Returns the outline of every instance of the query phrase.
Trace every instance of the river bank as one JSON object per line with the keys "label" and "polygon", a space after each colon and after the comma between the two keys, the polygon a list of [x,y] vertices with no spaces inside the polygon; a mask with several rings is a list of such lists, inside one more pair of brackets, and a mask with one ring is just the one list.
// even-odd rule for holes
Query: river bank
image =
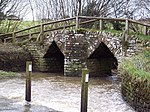
{"label": "river bank", "polygon": [[0,44],[0,70],[9,71],[17,71],[15,72],[21,71],[25,71],[26,66],[26,62],[27,60],[31,60],[31,55],[21,47],[12,45],[13,44],[6,43],[8,44]]}
{"label": "river bank", "polygon": [[121,70],[121,76],[122,80],[121,85],[121,92],[124,99],[126,101],[138,112],[149,112],[150,110],[150,102],[149,104],[150,98],[150,60],[150,51],[148,50],[144,50],[143,53],[136,55],[129,59],[124,59],[126,60],[122,61]]}

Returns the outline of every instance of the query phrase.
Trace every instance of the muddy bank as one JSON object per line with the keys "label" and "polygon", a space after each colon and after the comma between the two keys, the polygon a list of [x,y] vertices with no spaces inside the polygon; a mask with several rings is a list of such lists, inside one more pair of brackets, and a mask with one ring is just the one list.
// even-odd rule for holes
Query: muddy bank
{"label": "muddy bank", "polygon": [[22,48],[18,46],[14,46],[11,44],[0,44],[0,70],[9,71],[25,71],[25,64],[27,60],[31,60],[31,55],[26,51]]}

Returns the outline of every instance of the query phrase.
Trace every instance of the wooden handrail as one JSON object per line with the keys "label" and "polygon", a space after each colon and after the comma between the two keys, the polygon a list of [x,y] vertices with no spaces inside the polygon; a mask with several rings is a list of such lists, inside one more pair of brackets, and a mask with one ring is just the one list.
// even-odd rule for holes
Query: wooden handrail
{"label": "wooden handrail", "polygon": [[[70,24],[72,25],[67,25],[60,27],[46,30],[42,31],[45,33],[46,32],[58,30],[60,29],[72,27],[76,25],[77,24]],[[35,32],[22,35],[18,36],[15,37],[18,38],[28,36],[31,34],[31,35],[38,34],[41,32],[39,31],[37,32]],[[95,20],[90,20],[82,22],[80,22],[80,25],[89,23],[97,21],[97,19],[93,19]]]}
{"label": "wooden handrail", "polygon": [[54,21],[49,22],[40,24],[38,25],[33,26],[29,28],[24,29],[22,30],[16,31],[13,33],[17,33],[21,32],[35,28],[40,27],[42,25],[48,25],[57,23],[71,20],[75,19],[75,17],[71,17],[73,18],[68,18]]}
{"label": "wooden handrail", "polygon": [[141,25],[145,26],[150,27],[150,24],[140,22],[136,20],[129,19],[125,18],[112,18],[98,17],[84,16],[79,16],[79,18],[84,19],[95,19],[100,20],[113,21],[123,21],[128,20],[129,22]]}
{"label": "wooden handrail", "polygon": [[[130,23],[133,23],[148,27],[150,27],[150,24],[142,23],[138,21],[130,19],[122,18],[111,18],[99,17],[83,16],[76,16],[80,19],[84,19],[87,20],[82,22],[81,20],[79,23],[79,25],[93,22],[101,20],[108,21],[117,21],[126,22],[127,19]],[[45,27],[43,26],[54,24],[68,21],[73,20],[77,19],[75,18],[77,17],[70,17],[72,18],[68,18],[54,21],[44,23],[37,25],[21,30],[5,34],[1,34],[0,37],[0,39],[4,39],[8,37],[12,37],[13,34],[15,34],[30,30],[36,28],[40,28],[41,26]],[[48,30],[46,29],[44,30],[43,28],[43,32],[45,32],[57,30],[70,27],[74,27],[76,25],[75,21],[74,24],[67,25],[55,28],[49,29]],[[38,31],[31,33],[25,34],[18,36],[16,34],[16,38],[25,37],[23,36],[28,36],[30,34],[31,34],[31,35],[40,33],[40,31]]]}
{"label": "wooden handrail", "polygon": [[8,35],[12,35],[12,33],[18,33],[28,30],[36,28],[41,26],[42,25],[48,25],[58,23],[67,21],[75,19],[75,17],[71,17],[73,18],[69,18],[58,20],[45,23],[44,23],[37,25],[27,28],[23,29],[24,30],[20,30],[13,32],[12,32],[5,34],[1,34],[0,36],[1,40],[3,36],[4,38],[8,36]]}
{"label": "wooden handrail", "polygon": [[94,19],[101,20],[114,21],[125,21],[127,19],[123,18],[109,18],[101,17],[97,17],[85,16],[79,16],[79,18],[84,19]]}
{"label": "wooden handrail", "polygon": [[141,25],[145,26],[150,27],[150,24],[140,22],[135,20],[129,19],[128,18],[129,22]]}

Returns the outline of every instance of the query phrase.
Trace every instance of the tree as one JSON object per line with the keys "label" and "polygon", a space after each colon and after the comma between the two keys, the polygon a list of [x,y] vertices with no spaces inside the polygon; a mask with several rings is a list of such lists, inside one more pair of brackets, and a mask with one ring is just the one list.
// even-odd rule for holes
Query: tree
{"label": "tree", "polygon": [[107,17],[108,15],[109,4],[110,0],[104,0],[98,1],[100,0],[94,0],[96,1],[92,0],[94,1],[88,2],[88,3],[84,8],[82,11],[82,15],[89,16],[94,16]]}
{"label": "tree", "polygon": [[5,20],[4,22],[4,19],[6,19],[10,16],[18,16],[16,17],[21,18],[25,15],[26,9],[27,11],[26,6],[29,5],[23,2],[21,1],[23,0],[1,0],[0,3],[0,16],[2,19],[0,21],[0,33],[5,33],[10,32],[16,30],[17,30],[18,24],[19,26],[21,21],[15,21]]}
{"label": "tree", "polygon": [[78,6],[78,11],[77,16],[81,15],[81,0],[77,0]]}
{"label": "tree", "polygon": [[136,17],[140,18],[144,18],[142,19],[146,18],[150,18],[150,0],[134,0],[136,1],[135,4],[137,8],[136,12],[135,16],[136,14]]}
{"label": "tree", "polygon": [[[70,17],[77,15],[78,11],[77,13],[77,5],[78,7],[77,2],[79,0],[37,0],[39,1],[35,0],[36,1],[35,3],[35,7],[36,9],[35,10],[37,19],[51,19],[56,20],[61,18]],[[79,1],[80,3],[80,0]]]}

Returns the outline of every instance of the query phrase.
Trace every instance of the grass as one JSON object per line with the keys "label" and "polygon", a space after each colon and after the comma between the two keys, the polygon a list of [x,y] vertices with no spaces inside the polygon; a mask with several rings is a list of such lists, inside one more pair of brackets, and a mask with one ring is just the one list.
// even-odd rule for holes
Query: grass
{"label": "grass", "polygon": [[115,34],[122,34],[124,32],[121,30],[115,30],[111,29],[107,29],[102,31],[109,32]]}
{"label": "grass", "polygon": [[129,32],[130,37],[131,35],[135,35],[137,37],[141,40],[150,40],[150,36],[142,34],[140,34],[133,32]]}
{"label": "grass", "polygon": [[127,73],[135,77],[139,77],[143,79],[147,79],[150,80],[150,52],[149,50],[145,50],[144,52],[133,57],[129,59],[124,59],[121,65],[122,70],[123,74],[126,73]]}
{"label": "grass", "polygon": [[35,22],[31,21],[17,21],[7,20],[4,20],[0,21],[0,33],[6,33],[20,30],[30,27],[36,25],[40,24],[40,21],[33,21]]}
{"label": "grass", "polygon": [[0,77],[7,77],[12,76],[10,77],[14,76],[17,76],[17,73],[13,72],[7,72],[0,70]]}

